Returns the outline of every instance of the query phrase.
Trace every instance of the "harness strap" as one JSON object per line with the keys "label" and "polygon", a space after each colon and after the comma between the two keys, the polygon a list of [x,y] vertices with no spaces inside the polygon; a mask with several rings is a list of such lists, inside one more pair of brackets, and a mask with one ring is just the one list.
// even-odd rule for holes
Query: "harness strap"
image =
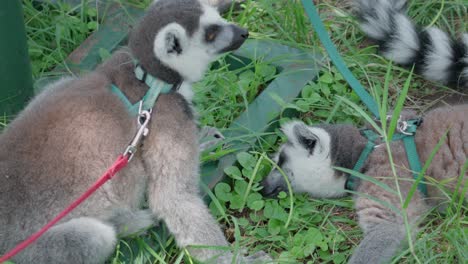
{"label": "harness strap", "polygon": [[[368,139],[366,145],[360,155],[358,159],[358,160],[353,168],[354,171],[360,171],[363,167],[368,157],[374,149],[377,144],[377,139],[378,141],[379,136],[371,130],[369,129],[363,129],[360,133]],[[357,186],[356,181],[359,180],[355,177],[351,175],[349,175],[347,181],[346,179],[345,188],[348,190],[355,190]]]}
{"label": "harness strap", "polygon": [[111,85],[111,92],[115,94],[123,103],[132,115],[137,116],[141,110],[149,110],[153,108],[158,98],[161,93],[169,93],[173,87],[173,84],[169,84],[149,74],[136,62],[134,73],[137,79],[145,83],[149,88],[147,92],[139,102],[132,104],[122,90],[114,84]]}
{"label": "harness strap", "polygon": [[[393,135],[392,141],[402,140],[404,145],[408,162],[412,172],[413,178],[414,178],[420,192],[427,196],[427,187],[424,178],[418,174],[422,169],[420,163],[420,161],[415,142],[414,137],[415,132],[422,122],[420,118],[418,119],[413,119],[406,121],[406,126],[404,132]],[[367,142],[356,163],[353,169],[355,171],[361,171],[368,157],[377,145],[377,140],[379,139],[379,135],[370,129],[361,129],[361,134],[367,138]],[[348,190],[355,190],[357,178],[350,174],[345,184],[345,188]]]}
{"label": "harness strap", "polygon": [[[419,156],[417,150],[414,136],[417,129],[421,123],[421,119],[411,120],[407,121],[408,125],[408,129],[406,131],[412,135],[407,135],[402,139],[404,144],[409,165],[411,169],[414,178],[419,190],[427,197],[427,188],[426,184],[425,179],[423,175],[419,175],[422,169]],[[402,134],[397,134],[400,135]]]}
{"label": "harness strap", "polygon": [[377,105],[373,99],[373,98],[358,81],[347,67],[339,53],[334,45],[331,40],[323,24],[312,0],[302,0],[302,3],[311,21],[313,26],[323,45],[330,57],[332,61],[344,78],[349,84],[357,95],[361,98],[362,101],[372,113],[375,117],[379,117],[379,113]]}
{"label": "harness strap", "polygon": [[149,89],[143,98],[142,109],[144,110],[148,110],[153,108],[157,99],[161,93],[169,93],[174,85],[169,84],[158,79],[147,73],[141,66],[142,65],[137,64],[134,71],[136,78],[141,81],[145,83],[149,88]]}

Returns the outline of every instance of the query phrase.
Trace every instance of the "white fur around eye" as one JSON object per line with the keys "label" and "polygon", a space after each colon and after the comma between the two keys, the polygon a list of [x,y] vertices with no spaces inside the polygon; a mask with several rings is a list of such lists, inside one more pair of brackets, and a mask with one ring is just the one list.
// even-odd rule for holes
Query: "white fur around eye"
{"label": "white fur around eye", "polygon": [[309,129],[313,134],[317,136],[318,140],[316,147],[314,151],[314,155],[319,155],[322,157],[330,156],[329,155],[330,152],[331,138],[328,132],[321,128],[314,127],[310,128]]}
{"label": "white fur around eye", "polygon": [[207,4],[203,5],[204,12],[200,18],[200,25],[219,24],[227,24],[227,22],[221,17],[219,13],[215,8],[210,5],[205,5]]}

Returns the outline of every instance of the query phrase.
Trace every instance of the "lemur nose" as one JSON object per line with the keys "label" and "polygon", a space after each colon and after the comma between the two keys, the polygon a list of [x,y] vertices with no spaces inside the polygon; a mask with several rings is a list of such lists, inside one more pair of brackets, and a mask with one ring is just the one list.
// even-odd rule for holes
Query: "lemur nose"
{"label": "lemur nose", "polygon": [[249,31],[247,29],[233,25],[233,31],[235,35],[236,36],[243,39],[247,39],[249,36]]}
{"label": "lemur nose", "polygon": [[241,33],[242,34],[240,34],[242,38],[247,39],[249,37],[249,33],[248,30],[244,29],[243,28]]}
{"label": "lemur nose", "polygon": [[249,33],[247,29],[242,28],[232,24],[229,26],[232,33],[232,38],[230,44],[226,47],[219,51],[219,53],[222,53],[235,50],[239,48],[245,41],[249,36]]}

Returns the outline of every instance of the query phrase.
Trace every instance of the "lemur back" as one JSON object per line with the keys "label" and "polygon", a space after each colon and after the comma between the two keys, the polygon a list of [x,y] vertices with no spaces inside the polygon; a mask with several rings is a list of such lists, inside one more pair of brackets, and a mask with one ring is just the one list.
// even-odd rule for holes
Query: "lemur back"
{"label": "lemur back", "polygon": [[[275,160],[288,177],[294,192],[305,192],[315,197],[333,198],[346,195],[345,183],[349,176],[334,167],[353,169],[367,141],[357,128],[351,125],[326,125],[308,126],[300,122],[293,122],[283,126],[283,130],[289,140],[279,148]],[[454,191],[458,191],[468,200],[468,193],[461,193],[468,182],[468,172],[463,169],[468,159],[468,105],[438,108],[427,113],[415,137],[417,148],[422,164],[427,161],[440,140],[447,134],[426,172],[426,178],[428,190],[428,198],[418,191],[413,196],[406,212],[411,226],[416,230],[422,216],[434,205],[444,209],[449,203],[448,199]],[[401,210],[400,197],[394,192],[389,192],[370,181],[360,179],[355,191],[359,194],[354,196],[355,205],[360,225],[364,232],[364,238],[350,259],[350,263],[383,263],[389,261],[404,243],[406,234],[404,221],[401,215],[388,206]],[[396,190],[396,183],[385,144],[380,144],[369,156],[361,172],[389,186],[392,190]],[[406,153],[402,141],[397,141],[390,144],[391,151],[398,179],[398,185],[404,201],[413,185],[414,180],[408,164]],[[274,196],[280,191],[287,191],[286,184],[279,170],[273,170],[263,182],[265,196]],[[455,189],[461,176],[462,177],[459,189]],[[411,118],[412,114],[405,114],[403,118]]]}

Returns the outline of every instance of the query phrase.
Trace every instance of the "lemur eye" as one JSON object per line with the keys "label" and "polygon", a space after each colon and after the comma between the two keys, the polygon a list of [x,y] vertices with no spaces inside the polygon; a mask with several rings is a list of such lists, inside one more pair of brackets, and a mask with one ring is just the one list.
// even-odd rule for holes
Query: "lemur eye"
{"label": "lemur eye", "polygon": [[211,42],[215,40],[220,30],[220,26],[218,25],[211,25],[207,27],[205,31],[205,38],[207,42]]}

